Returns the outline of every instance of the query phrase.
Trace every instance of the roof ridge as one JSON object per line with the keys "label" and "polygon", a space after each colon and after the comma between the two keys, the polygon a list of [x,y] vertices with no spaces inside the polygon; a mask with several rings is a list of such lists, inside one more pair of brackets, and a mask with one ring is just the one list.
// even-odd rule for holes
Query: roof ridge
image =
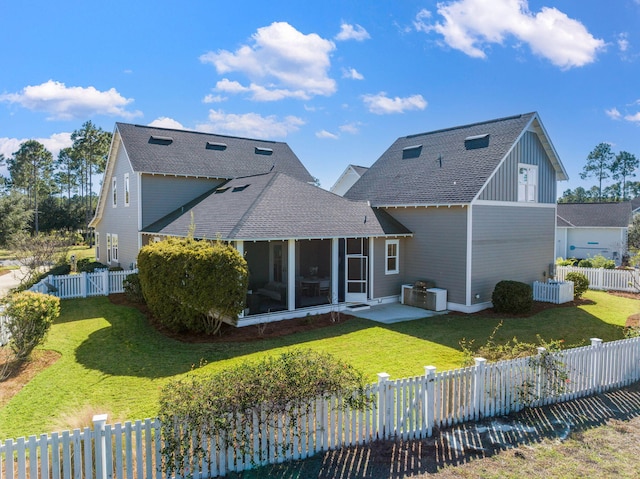
{"label": "roof ridge", "polygon": [[282,144],[286,142],[280,142],[273,140],[269,140],[254,138],[244,137],[214,133],[206,132],[184,128],[173,128],[154,126],[137,124],[133,123],[120,122],[116,122],[116,125],[123,125],[132,126],[137,128],[154,129],[167,131],[171,131],[183,133],[191,133],[200,135],[217,136],[217,137],[262,142],[272,144]]}
{"label": "roof ridge", "polygon": [[405,139],[414,138],[420,136],[428,135],[450,131],[493,123],[516,119],[521,118],[525,116],[532,115],[536,114],[536,112],[531,112],[515,115],[478,122],[452,127],[419,133],[405,136],[400,138],[407,138]]}

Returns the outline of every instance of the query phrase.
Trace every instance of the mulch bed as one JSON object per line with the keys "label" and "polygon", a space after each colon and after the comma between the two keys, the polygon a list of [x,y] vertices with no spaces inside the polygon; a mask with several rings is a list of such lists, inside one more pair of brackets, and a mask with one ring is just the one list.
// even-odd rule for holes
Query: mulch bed
{"label": "mulch bed", "polygon": [[110,303],[136,308],[144,314],[152,326],[164,335],[182,342],[191,343],[247,342],[281,337],[295,333],[314,330],[335,325],[337,323],[343,323],[355,317],[341,312],[337,321],[333,321],[330,313],[311,315],[304,317],[238,328],[227,324],[223,324],[219,334],[213,336],[200,333],[178,332],[171,331],[161,325],[153,316],[145,305],[129,301],[125,294],[113,294],[109,296]]}

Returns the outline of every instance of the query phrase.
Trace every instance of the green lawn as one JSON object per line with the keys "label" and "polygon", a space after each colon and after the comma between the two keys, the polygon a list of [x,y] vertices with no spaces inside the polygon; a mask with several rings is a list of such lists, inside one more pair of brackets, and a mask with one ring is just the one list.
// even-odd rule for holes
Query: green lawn
{"label": "green lawn", "polygon": [[[0,411],[0,440],[61,429],[61,418],[91,411],[108,413],[111,421],[155,417],[159,388],[168,380],[193,371],[197,374],[216,370],[246,359],[253,359],[265,354],[276,354],[292,347],[309,347],[339,356],[364,372],[368,380],[375,381],[377,372],[387,372],[394,378],[423,374],[425,365],[433,365],[442,370],[459,367],[463,358],[458,342],[464,337],[482,345],[495,327],[498,321],[480,316],[448,315],[386,326],[360,318],[330,327],[280,338],[246,343],[187,344],[166,338],[147,325],[145,318],[136,310],[111,304],[106,297],[62,301],[62,315],[52,328],[44,348],[58,351],[62,356],[55,364],[38,375]],[[599,337],[607,341],[623,337],[622,328],[627,316],[638,311],[638,301],[590,291],[586,297],[594,303],[577,308],[558,308],[545,311],[531,318],[507,319],[498,333],[496,340],[506,340],[516,336],[520,341],[535,342],[537,332],[545,339],[564,339],[565,344],[587,344],[590,337]]]}

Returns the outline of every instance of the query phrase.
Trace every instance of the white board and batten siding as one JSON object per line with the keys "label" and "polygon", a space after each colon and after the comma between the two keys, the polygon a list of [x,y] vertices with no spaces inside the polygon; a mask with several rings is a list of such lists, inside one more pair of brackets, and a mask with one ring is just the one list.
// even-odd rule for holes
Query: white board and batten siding
{"label": "white board and batten siding", "polygon": [[[393,380],[385,373],[379,373],[377,382],[366,387],[365,394],[374,400],[371,407],[363,411],[349,409],[339,397],[313,401],[300,412],[294,411],[296,421],[289,421],[287,416],[267,417],[258,412],[241,428],[251,439],[241,451],[219,434],[198,438],[198,446],[204,449],[204,459],[192,460],[189,468],[181,475],[201,479],[224,476],[231,471],[240,472],[256,466],[306,458],[320,452],[387,439],[418,439],[432,436],[434,427],[442,428],[460,423],[517,412],[527,406],[542,406],[619,388],[640,380],[640,337],[606,343],[594,338],[591,345],[549,354],[563,365],[567,376],[556,380],[546,375],[528,358],[491,363],[477,357],[474,366],[450,371],[437,372],[435,367],[427,366],[422,376]],[[163,479],[160,430],[161,424],[155,419],[107,425],[103,416],[94,418],[94,427],[16,439],[7,439],[0,443],[0,479]],[[535,391],[555,391],[526,401],[522,392],[525,383]]]}

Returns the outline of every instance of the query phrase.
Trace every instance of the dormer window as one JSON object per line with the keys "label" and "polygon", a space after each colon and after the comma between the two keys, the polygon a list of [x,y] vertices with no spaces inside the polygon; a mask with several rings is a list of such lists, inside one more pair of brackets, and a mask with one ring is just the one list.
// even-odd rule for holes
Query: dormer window
{"label": "dormer window", "polygon": [[273,154],[273,150],[269,148],[267,148],[255,147],[255,151],[254,149],[255,154],[260,155],[264,155],[269,156]]}
{"label": "dormer window", "polygon": [[418,145],[408,146],[402,149],[402,159],[410,159],[417,158],[420,156],[422,148],[422,144]]}
{"label": "dormer window", "polygon": [[538,165],[519,164],[518,169],[518,202],[538,202],[538,193],[537,189],[538,181]]}

